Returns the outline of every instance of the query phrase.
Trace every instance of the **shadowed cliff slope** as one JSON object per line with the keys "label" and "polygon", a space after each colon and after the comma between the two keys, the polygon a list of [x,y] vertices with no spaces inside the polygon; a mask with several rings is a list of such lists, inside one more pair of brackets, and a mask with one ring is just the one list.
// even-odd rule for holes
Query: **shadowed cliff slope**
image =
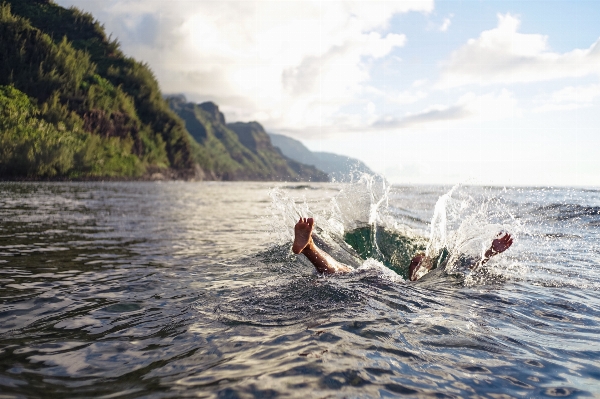
{"label": "shadowed cliff slope", "polygon": [[216,179],[231,180],[278,180],[301,181],[328,181],[327,175],[313,166],[304,165],[296,161],[287,158],[275,147],[261,125],[256,122],[226,124],[224,115],[220,112],[218,106],[211,102],[196,104],[187,102],[183,96],[173,96],[168,98],[171,107],[185,122],[186,128],[194,139],[199,143],[199,147],[195,149],[197,158],[208,160],[206,164],[201,165],[203,169],[211,171],[211,177]]}

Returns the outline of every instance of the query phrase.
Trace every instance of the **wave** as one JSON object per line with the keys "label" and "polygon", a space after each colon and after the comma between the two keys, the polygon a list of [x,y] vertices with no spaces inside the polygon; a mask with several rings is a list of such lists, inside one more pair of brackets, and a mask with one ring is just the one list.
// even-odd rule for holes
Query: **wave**
{"label": "wave", "polygon": [[414,235],[410,236],[405,233],[390,230],[380,226],[365,226],[348,232],[344,233],[344,241],[350,245],[363,260],[372,259],[381,263],[405,279],[408,279],[408,269],[411,259],[416,253],[425,251],[426,247],[426,241],[421,237]]}
{"label": "wave", "polygon": [[545,219],[557,221],[564,221],[578,219],[597,224],[600,220],[600,206],[591,206],[569,203],[553,203],[551,204],[537,207],[536,212],[543,214]]}

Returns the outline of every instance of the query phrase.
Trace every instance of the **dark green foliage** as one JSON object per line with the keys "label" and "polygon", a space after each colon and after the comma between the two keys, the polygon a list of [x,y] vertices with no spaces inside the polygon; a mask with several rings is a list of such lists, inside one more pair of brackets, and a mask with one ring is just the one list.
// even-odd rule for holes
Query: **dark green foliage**
{"label": "dark green foliage", "polygon": [[118,138],[104,138],[81,131],[70,130],[63,122],[58,122],[56,126],[40,118],[41,114],[26,95],[13,87],[0,86],[0,175],[10,177],[53,177],[60,176],[69,177],[120,176],[139,176],[143,171],[139,159],[131,153],[132,141],[128,139],[122,140]]}
{"label": "dark green foliage", "polygon": [[124,143],[132,143],[127,148],[141,160],[143,164],[184,170],[193,168],[192,143],[183,123],[170,109],[162,97],[156,80],[147,66],[125,57],[119,49],[117,43],[107,38],[102,27],[91,16],[74,8],[65,9],[49,1],[24,0],[9,1],[0,7],[0,52],[2,59],[0,66],[0,84],[13,86],[37,101],[42,112],[41,116],[55,126],[60,122],[71,129],[76,128],[107,138],[118,138]]}
{"label": "dark green foliage", "polygon": [[28,95],[44,102],[55,91],[60,90],[72,95],[81,95],[81,85],[85,77],[91,75],[95,68],[85,53],[73,49],[66,40],[62,40],[58,43],[53,43],[49,36],[31,26],[26,20],[12,15],[8,6],[4,5],[0,7],[0,53],[3,57],[0,67],[0,85],[13,84]]}
{"label": "dark green foliage", "polygon": [[167,103],[163,98],[154,75],[146,64],[141,64],[131,59],[120,59],[107,68],[107,77],[133,98],[140,119],[151,127],[153,131],[159,134],[166,145],[166,149],[169,156],[169,161],[174,168],[184,169],[193,167],[192,148],[192,143],[183,123],[170,109]]}

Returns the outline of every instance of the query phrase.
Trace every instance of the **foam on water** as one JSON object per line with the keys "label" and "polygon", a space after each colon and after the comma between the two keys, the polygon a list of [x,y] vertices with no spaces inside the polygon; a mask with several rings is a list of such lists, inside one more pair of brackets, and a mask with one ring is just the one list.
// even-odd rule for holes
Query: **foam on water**
{"label": "foam on water", "polygon": [[382,263],[372,258],[367,258],[359,268],[355,269],[354,273],[369,272],[373,272],[380,278],[388,280],[394,282],[404,282],[405,280],[403,277],[396,273],[391,270]]}

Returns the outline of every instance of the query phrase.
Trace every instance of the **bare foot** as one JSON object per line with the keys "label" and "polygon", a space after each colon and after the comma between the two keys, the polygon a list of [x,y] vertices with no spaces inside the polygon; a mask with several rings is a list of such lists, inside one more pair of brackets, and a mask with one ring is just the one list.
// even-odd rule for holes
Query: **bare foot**
{"label": "bare foot", "polygon": [[353,269],[337,261],[325,252],[319,249],[313,242],[311,235],[314,227],[314,220],[311,218],[301,218],[294,227],[295,237],[292,249],[295,254],[304,254],[315,267],[318,273],[330,274],[351,272]]}
{"label": "bare foot", "polygon": [[513,242],[513,238],[509,233],[505,232],[500,232],[497,236],[497,238],[493,240],[491,247],[491,251],[490,251],[493,255],[504,252],[506,250],[511,246]]}
{"label": "bare foot", "polygon": [[304,249],[312,243],[312,238],[311,236],[314,224],[313,218],[301,218],[294,227],[295,237],[294,242],[292,247],[292,251],[296,254],[300,254]]}
{"label": "bare foot", "polygon": [[491,246],[485,253],[483,259],[471,266],[470,269],[474,269],[487,263],[490,259],[492,257],[507,250],[513,243],[513,238],[509,233],[501,231],[492,242]]}
{"label": "bare foot", "polygon": [[[409,277],[410,281],[415,281],[417,280],[428,271],[432,269],[433,263],[432,259],[428,257],[423,253],[418,253],[420,254],[415,255],[411,261],[409,268]],[[422,272],[427,271],[424,273]]]}

